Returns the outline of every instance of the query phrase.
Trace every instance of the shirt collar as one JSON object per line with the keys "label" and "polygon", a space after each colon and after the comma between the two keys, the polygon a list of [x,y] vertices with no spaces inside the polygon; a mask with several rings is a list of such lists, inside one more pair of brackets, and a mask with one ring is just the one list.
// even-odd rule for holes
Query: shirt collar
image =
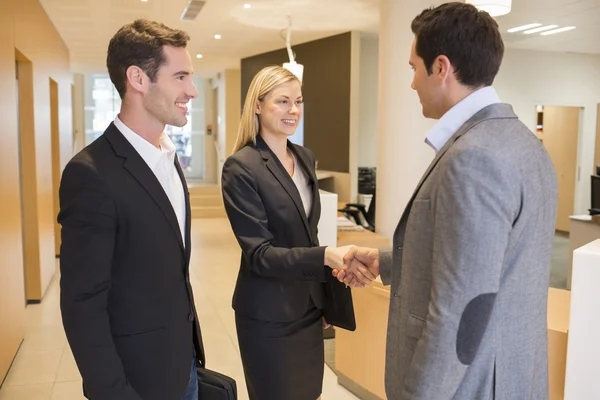
{"label": "shirt collar", "polygon": [[438,153],[446,143],[460,128],[465,123],[474,115],[485,107],[501,102],[494,88],[487,86],[472,93],[454,106],[449,111],[444,114],[428,133],[425,142]]}
{"label": "shirt collar", "polygon": [[171,139],[163,132],[160,137],[160,143],[161,149],[159,149],[143,138],[128,127],[116,116],[114,123],[115,125],[128,141],[140,155],[152,170],[158,164],[162,157],[168,157],[170,162],[174,162],[176,149]]}

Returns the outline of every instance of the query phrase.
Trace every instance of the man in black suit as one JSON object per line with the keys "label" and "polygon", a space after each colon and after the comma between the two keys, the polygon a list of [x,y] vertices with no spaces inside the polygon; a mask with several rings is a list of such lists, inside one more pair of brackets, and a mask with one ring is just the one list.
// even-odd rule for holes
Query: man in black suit
{"label": "man in black suit", "polygon": [[91,400],[145,400],[198,399],[194,354],[203,355],[200,334],[189,277],[190,243],[190,212],[188,191],[172,142],[164,132],[165,125],[182,126],[186,124],[187,102],[198,95],[192,79],[192,61],[185,47],[189,38],[187,34],[147,20],[137,20],[119,29],[109,44],[107,62],[109,74],[122,100],[121,112],[101,136],[72,159],[65,168],[60,187],[60,211],[58,220],[62,227],[61,268],[61,310],[65,331],[83,380],[84,394]]}

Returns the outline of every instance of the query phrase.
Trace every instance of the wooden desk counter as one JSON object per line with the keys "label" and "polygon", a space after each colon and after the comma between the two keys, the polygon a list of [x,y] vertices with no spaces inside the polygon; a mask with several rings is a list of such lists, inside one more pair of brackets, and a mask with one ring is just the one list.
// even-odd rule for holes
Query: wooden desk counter
{"label": "wooden desk counter", "polygon": [[[345,387],[364,400],[374,400],[385,399],[384,386],[385,351],[387,326],[390,292],[389,286],[384,286],[379,279],[366,288],[352,290],[357,326],[356,332],[351,332],[341,329],[336,329],[335,350],[335,362],[339,384]],[[350,231],[338,231],[338,246],[352,245],[377,248],[385,248],[390,246],[390,241],[387,237],[365,230],[360,232]]]}
{"label": "wooden desk counter", "polygon": [[386,237],[376,233],[366,230],[362,231],[338,231],[337,236],[337,245],[339,246],[354,245],[364,247],[381,248],[381,247],[385,248],[390,246],[390,240]]}

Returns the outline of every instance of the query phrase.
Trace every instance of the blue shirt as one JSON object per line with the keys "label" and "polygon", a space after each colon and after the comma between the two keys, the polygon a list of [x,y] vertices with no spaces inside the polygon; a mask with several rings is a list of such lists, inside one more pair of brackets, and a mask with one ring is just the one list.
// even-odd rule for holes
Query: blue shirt
{"label": "blue shirt", "polygon": [[459,130],[461,126],[482,109],[493,104],[500,103],[500,100],[494,88],[488,86],[474,92],[465,98],[445,113],[428,133],[425,142],[434,149],[436,153],[440,151],[449,139]]}

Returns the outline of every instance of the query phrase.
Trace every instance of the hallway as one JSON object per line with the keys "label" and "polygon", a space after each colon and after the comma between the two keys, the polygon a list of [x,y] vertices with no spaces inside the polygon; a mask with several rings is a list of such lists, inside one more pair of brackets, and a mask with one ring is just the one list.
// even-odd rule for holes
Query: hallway
{"label": "hallway", "polygon": [[[196,306],[202,328],[208,367],[235,378],[238,386],[238,399],[248,400],[244,381],[236,335],[231,299],[236,280],[239,263],[239,249],[226,218],[210,219],[192,219],[192,232],[191,282],[194,290]],[[59,307],[59,292],[57,274],[41,304],[28,306],[26,311],[27,323],[25,339],[6,379],[0,391],[0,400],[82,400],[81,379],[63,331]],[[322,400],[352,400],[357,398],[338,385],[336,375],[326,365]]]}

